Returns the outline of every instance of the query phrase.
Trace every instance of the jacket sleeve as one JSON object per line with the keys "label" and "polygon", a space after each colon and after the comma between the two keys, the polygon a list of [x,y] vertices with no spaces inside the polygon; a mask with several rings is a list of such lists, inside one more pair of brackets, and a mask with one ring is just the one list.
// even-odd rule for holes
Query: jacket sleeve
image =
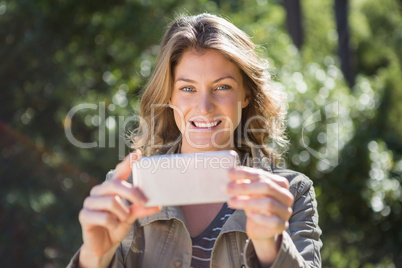
{"label": "jacket sleeve", "polygon": [[[282,267],[321,267],[321,260],[320,251],[322,244],[320,238],[321,234],[321,230],[318,225],[318,216],[316,199],[312,181],[302,174],[299,174],[290,180],[290,190],[294,196],[293,213],[289,221],[289,227],[287,231],[283,232],[281,236],[282,240],[280,246],[278,254],[271,268]],[[246,245],[245,254],[247,267],[260,267],[252,242],[249,240]]]}

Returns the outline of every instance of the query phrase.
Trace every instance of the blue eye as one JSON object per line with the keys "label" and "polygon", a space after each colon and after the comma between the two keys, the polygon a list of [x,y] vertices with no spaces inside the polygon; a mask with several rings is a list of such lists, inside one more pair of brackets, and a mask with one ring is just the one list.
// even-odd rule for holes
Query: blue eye
{"label": "blue eye", "polygon": [[181,88],[181,90],[187,92],[191,92],[195,91],[194,88],[190,87],[186,87],[188,86]]}
{"label": "blue eye", "polygon": [[220,85],[222,86],[218,86],[217,89],[220,90],[227,90],[233,88],[231,86],[225,85]]}

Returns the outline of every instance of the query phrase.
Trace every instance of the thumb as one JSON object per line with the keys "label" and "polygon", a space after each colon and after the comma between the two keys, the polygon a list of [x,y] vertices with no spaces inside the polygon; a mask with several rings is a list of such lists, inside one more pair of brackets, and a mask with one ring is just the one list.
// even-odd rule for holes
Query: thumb
{"label": "thumb", "polygon": [[126,156],[124,160],[117,165],[114,174],[114,179],[123,180],[127,180],[130,176],[132,169],[132,164],[143,156],[141,150],[137,149],[135,151]]}

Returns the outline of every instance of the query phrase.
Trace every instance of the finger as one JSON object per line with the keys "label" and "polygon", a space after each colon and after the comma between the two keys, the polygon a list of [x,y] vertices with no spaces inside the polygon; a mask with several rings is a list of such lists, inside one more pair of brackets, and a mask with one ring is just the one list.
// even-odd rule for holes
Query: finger
{"label": "finger", "polygon": [[118,220],[123,222],[127,220],[127,219],[130,215],[130,211],[129,207],[122,201],[122,199],[117,195],[113,196],[92,196],[88,197],[85,199],[83,207],[90,210],[106,211],[117,216]]}
{"label": "finger", "polygon": [[247,211],[258,213],[265,215],[270,215],[277,216],[284,220],[288,220],[292,213],[292,208],[285,206],[274,199],[266,197],[260,198],[255,198],[233,197],[229,202],[229,206],[236,209],[241,209]]}
{"label": "finger", "polygon": [[240,181],[244,180],[253,181],[264,179],[270,179],[282,187],[289,189],[289,183],[287,179],[283,177],[276,174],[270,173],[264,170],[257,169],[249,167],[242,166],[240,167],[229,170],[228,175],[229,178],[234,181]]}
{"label": "finger", "polygon": [[90,193],[91,196],[103,196],[108,195],[113,196],[117,195],[128,200],[132,203],[137,204],[145,204],[147,201],[147,199],[141,190],[137,187],[135,187],[131,184],[125,181],[114,180],[110,180],[102,184],[93,187]]}
{"label": "finger", "polygon": [[277,184],[281,187],[286,188],[284,189],[289,189],[289,182],[285,177],[279,176],[279,175],[267,172],[264,172],[263,177],[269,179]]}
{"label": "finger", "polygon": [[157,213],[161,210],[161,207],[145,207],[141,205],[134,205],[130,207],[130,216],[128,220],[130,222],[134,222],[136,219],[145,217]]}
{"label": "finger", "polygon": [[126,156],[124,160],[117,165],[113,175],[113,179],[122,180],[127,180],[129,177],[131,173],[132,169],[132,164],[136,161],[142,156],[142,152],[138,149]]}
{"label": "finger", "polygon": [[248,212],[247,217],[256,223],[260,224],[265,226],[273,232],[278,234],[287,229],[288,229],[289,225],[288,221],[285,221],[279,217],[275,216],[271,216],[253,212],[254,213],[249,213]]}
{"label": "finger", "polygon": [[229,170],[228,175],[229,179],[234,180],[232,181],[245,180],[255,181],[260,179],[260,174],[259,170],[253,168],[242,166],[241,167],[233,168]]}
{"label": "finger", "polygon": [[91,229],[91,227],[98,226],[104,227],[110,230],[114,229],[118,226],[119,222],[116,216],[108,212],[104,212],[92,210],[84,208],[80,211],[79,216],[79,220],[84,229]]}
{"label": "finger", "polygon": [[282,187],[277,184],[269,179],[266,179],[262,181],[248,181],[232,182],[228,184],[228,193],[234,195],[238,195],[261,196],[268,196],[273,198],[282,203],[286,206],[291,206],[293,202],[293,196],[288,189]]}

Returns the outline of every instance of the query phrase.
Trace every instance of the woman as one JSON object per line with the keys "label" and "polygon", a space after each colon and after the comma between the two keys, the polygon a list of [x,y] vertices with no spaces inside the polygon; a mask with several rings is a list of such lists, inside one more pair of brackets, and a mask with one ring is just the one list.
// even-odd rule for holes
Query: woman
{"label": "woman", "polygon": [[[84,243],[71,262],[70,266],[87,267],[300,267],[321,267],[320,251],[321,245],[315,196],[311,181],[302,174],[275,167],[281,155],[263,145],[270,141],[284,146],[284,102],[282,94],[269,87],[269,77],[265,65],[255,53],[254,45],[246,34],[224,19],[208,14],[178,18],[170,25],[163,39],[155,70],[141,99],[141,116],[143,120],[134,138],[137,149],[131,154],[110,173],[106,182],[93,188],[79,215]],[[229,149],[237,151],[244,166],[229,171],[227,191],[234,196],[227,204],[204,204],[175,207],[144,207],[147,200],[141,190],[130,183],[131,163],[139,159],[144,151],[146,155],[203,152]],[[129,206],[122,199],[130,200]]]}

